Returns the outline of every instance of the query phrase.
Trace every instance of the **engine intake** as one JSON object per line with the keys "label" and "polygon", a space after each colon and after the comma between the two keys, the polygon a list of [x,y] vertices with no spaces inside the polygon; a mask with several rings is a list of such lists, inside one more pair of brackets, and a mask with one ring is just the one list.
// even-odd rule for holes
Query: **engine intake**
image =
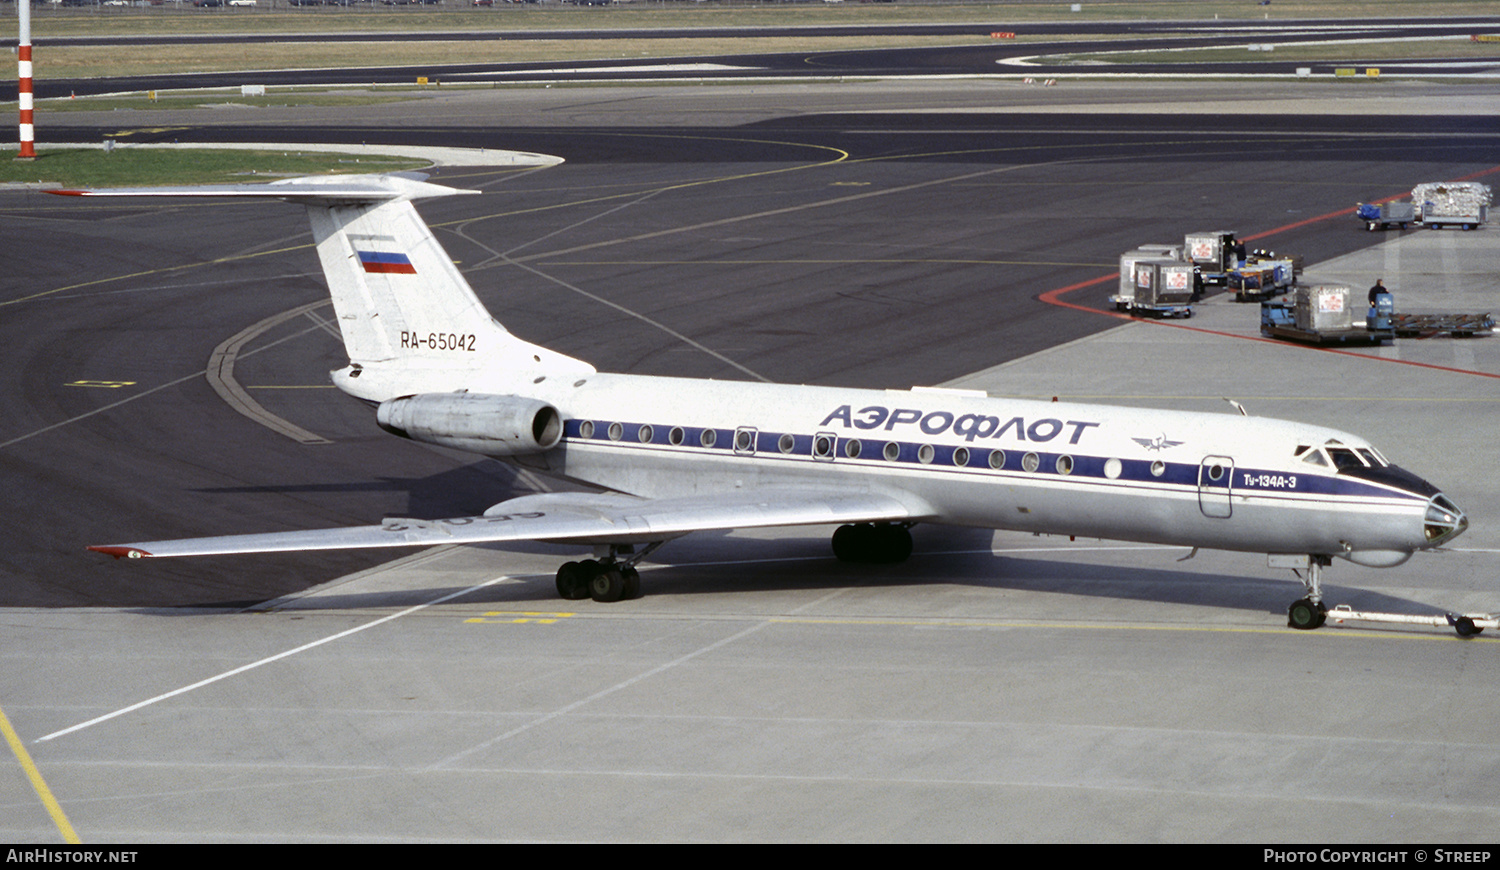
{"label": "engine intake", "polygon": [[457,393],[433,393],[387,400],[377,408],[377,422],[384,431],[409,439],[491,456],[507,456],[540,453],[555,447],[562,435],[561,417],[557,409],[545,402],[517,396]]}

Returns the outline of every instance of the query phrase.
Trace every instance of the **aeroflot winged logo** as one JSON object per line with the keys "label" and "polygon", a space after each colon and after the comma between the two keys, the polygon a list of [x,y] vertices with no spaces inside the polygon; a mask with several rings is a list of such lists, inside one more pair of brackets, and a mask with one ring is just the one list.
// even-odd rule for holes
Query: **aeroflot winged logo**
{"label": "aeroflot winged logo", "polygon": [[408,257],[404,253],[356,250],[356,253],[365,272],[372,273],[416,274],[416,270]]}
{"label": "aeroflot winged logo", "polygon": [[1132,440],[1148,450],[1155,451],[1159,451],[1178,446],[1186,442],[1167,440],[1164,434],[1153,438],[1132,438]]}

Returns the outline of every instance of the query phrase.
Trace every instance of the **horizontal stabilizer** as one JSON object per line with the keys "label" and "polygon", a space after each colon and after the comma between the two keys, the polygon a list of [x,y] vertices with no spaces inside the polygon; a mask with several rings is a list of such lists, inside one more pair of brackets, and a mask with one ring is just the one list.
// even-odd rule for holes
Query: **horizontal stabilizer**
{"label": "horizontal stabilizer", "polygon": [[119,188],[47,190],[57,195],[100,197],[216,197],[278,199],[301,203],[326,205],[367,203],[480,193],[426,182],[424,173],[394,173],[383,175],[313,176],[286,179],[268,183]]}
{"label": "horizontal stabilizer", "polygon": [[497,505],[482,516],[432,520],[392,519],[370,526],[93,546],[88,549],[117,557],[165,557],[490,543],[508,541],[535,541],[593,543],[630,543],[659,541],[694,532],[784,526],[911,521],[924,518],[931,512],[915,500],[864,491],[768,489],[707,497],[650,500],[615,494],[558,493],[526,496]]}

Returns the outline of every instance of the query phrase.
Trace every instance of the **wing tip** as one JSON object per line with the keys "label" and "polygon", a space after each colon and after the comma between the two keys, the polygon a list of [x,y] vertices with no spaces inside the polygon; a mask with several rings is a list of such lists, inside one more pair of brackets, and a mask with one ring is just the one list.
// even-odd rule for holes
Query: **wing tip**
{"label": "wing tip", "polygon": [[135,559],[153,556],[150,552],[135,547],[119,545],[103,545],[101,546],[88,546],[88,550],[111,556],[116,559],[123,558]]}

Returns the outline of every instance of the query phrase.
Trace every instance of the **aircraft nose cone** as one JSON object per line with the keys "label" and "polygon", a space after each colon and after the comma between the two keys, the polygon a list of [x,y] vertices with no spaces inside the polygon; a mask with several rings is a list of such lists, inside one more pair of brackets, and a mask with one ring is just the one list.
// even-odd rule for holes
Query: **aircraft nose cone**
{"label": "aircraft nose cone", "polygon": [[1424,535],[1426,539],[1426,546],[1435,547],[1447,542],[1467,529],[1468,521],[1464,512],[1442,493],[1437,493],[1429,499],[1424,519]]}

